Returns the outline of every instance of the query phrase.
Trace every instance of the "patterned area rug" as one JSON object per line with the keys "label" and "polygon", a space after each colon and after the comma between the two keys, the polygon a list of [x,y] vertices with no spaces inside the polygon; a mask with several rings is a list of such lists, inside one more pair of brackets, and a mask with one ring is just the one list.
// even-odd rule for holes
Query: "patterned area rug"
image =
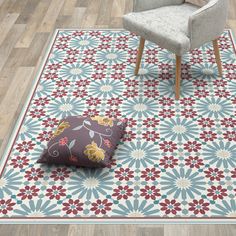
{"label": "patterned area rug", "polygon": [[[235,49],[230,31],[225,31],[220,40],[220,45],[224,74],[224,78],[219,78],[211,43],[207,44],[184,57],[182,69],[181,100],[175,102],[173,88],[174,84],[175,58],[170,52],[150,42],[146,44],[139,77],[133,76],[139,38],[126,31],[98,30],[100,31],[60,30],[56,33],[46,59],[16,126],[1,164],[0,195],[0,215],[3,222],[14,222],[18,220],[24,222],[57,222],[67,223],[74,219],[76,223],[95,222],[137,222],[137,220],[152,222],[164,220],[172,223],[176,220],[207,220],[220,219],[221,224],[225,218],[228,223],[236,220],[236,67]],[[69,115],[82,115],[86,116],[103,115],[111,117],[128,118],[128,128],[109,168],[94,170],[70,167],[41,165],[36,162],[60,119]]]}

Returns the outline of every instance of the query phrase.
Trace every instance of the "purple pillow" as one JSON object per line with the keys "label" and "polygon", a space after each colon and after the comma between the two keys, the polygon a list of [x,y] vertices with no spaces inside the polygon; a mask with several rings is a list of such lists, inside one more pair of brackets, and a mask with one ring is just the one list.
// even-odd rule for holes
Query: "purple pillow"
{"label": "purple pillow", "polygon": [[37,163],[59,164],[72,165],[82,167],[91,167],[96,168],[108,166],[116,148],[124,132],[126,126],[126,122],[106,117],[102,117],[98,116],[89,118],[87,117],[76,116],[71,116],[62,120],[55,131],[52,137]]}

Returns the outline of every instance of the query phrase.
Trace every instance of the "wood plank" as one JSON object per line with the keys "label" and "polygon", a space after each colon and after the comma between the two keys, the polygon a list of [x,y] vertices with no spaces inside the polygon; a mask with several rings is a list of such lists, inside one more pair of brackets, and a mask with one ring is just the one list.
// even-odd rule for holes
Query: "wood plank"
{"label": "wood plank", "polygon": [[216,236],[220,236],[224,235],[227,236],[236,235],[236,229],[235,225],[204,225],[196,226],[198,225],[193,225],[188,227],[189,235],[194,236],[200,236],[198,235],[205,236],[212,236],[212,235]]}
{"label": "wood plank", "polygon": [[10,226],[5,224],[1,225],[0,226],[0,230],[2,235],[9,236],[13,236],[11,235],[18,236],[29,236],[29,232],[28,234],[29,229],[29,225],[12,225],[9,227]]}
{"label": "wood plank", "polygon": [[31,44],[30,45],[29,49],[27,51],[27,56],[25,57],[24,58],[21,64],[21,66],[27,67],[28,66],[30,67],[35,65],[37,62],[47,41],[49,34],[50,33],[36,33],[34,38]]}
{"label": "wood plank", "polygon": [[152,235],[159,236],[164,236],[164,228],[161,224],[161,226],[156,225],[154,228],[151,224],[151,226],[143,226],[139,225],[138,227],[137,234],[135,235],[140,236],[148,236]]}
{"label": "wood plank", "polygon": [[0,0],[0,8],[4,2],[4,0]]}
{"label": "wood plank", "polygon": [[228,20],[228,27],[232,29],[235,35],[236,33],[236,20]]}
{"label": "wood plank", "polygon": [[100,235],[95,232],[95,225],[89,225],[89,228],[88,225],[70,225],[68,231],[67,235],[70,236],[77,236],[81,235],[86,236],[91,236]]}
{"label": "wood plank", "polygon": [[48,8],[48,1],[46,0],[41,0],[35,9],[32,15],[30,16],[26,26],[26,29],[22,36],[18,41],[15,46],[15,48],[25,48],[29,47],[32,42],[33,39],[42,20],[43,19]]}
{"label": "wood plank", "polygon": [[0,11],[0,22],[2,21],[4,17],[8,14],[11,8],[14,4],[16,1],[17,0],[7,0],[9,1],[4,0],[1,4]]}
{"label": "wood plank", "polygon": [[10,53],[14,46],[17,41],[22,33],[24,32],[25,26],[26,25],[20,24],[15,24],[11,29],[8,34],[4,41],[3,42],[0,47],[0,71],[1,71],[4,65],[10,54]]}
{"label": "wood plank", "polygon": [[52,0],[50,5],[40,26],[38,30],[38,32],[50,32],[52,31],[54,27],[53,27],[61,9],[64,3],[64,0]]}
{"label": "wood plank", "polygon": [[98,15],[99,15],[98,10],[102,2],[102,0],[98,0],[94,1],[91,1],[91,3],[86,9],[86,10],[81,26],[83,28],[94,28],[94,27],[96,24],[97,19]]}
{"label": "wood plank", "polygon": [[11,29],[19,15],[19,13],[10,13],[12,14],[7,14],[4,18],[2,22],[0,24],[0,36],[1,34],[0,41],[0,45],[1,45],[8,33]]}
{"label": "wood plank", "polygon": [[229,16],[228,14],[229,19],[235,19],[236,11],[236,4],[235,0],[229,0],[229,7],[230,5],[229,10]]}
{"label": "wood plank", "polygon": [[77,2],[75,6],[76,7],[88,7],[89,4],[91,4],[91,0],[77,0]]}
{"label": "wood plank", "polygon": [[77,0],[65,0],[65,1],[60,14],[63,15],[69,16],[67,15],[72,15],[76,6]]}
{"label": "wood plank", "polygon": [[121,29],[123,24],[123,22],[122,17],[112,17],[109,25],[109,28],[117,28]]}
{"label": "wood plank", "polygon": [[[189,232],[189,227],[191,226],[185,225],[173,225],[169,224],[171,225],[164,225],[164,236],[171,236],[175,235],[188,236],[192,236]],[[202,235],[200,234],[198,235],[204,236],[206,235]],[[215,234],[214,236],[216,236]]]}
{"label": "wood plank", "polygon": [[54,27],[57,28],[63,29],[64,28],[71,28],[72,23],[71,20],[72,16],[66,15],[62,15],[58,16],[58,17],[55,23]]}
{"label": "wood plank", "polygon": [[124,14],[125,6],[125,0],[114,0],[113,3],[112,9],[111,13],[112,17],[120,17]]}
{"label": "wood plank", "polygon": [[63,236],[67,235],[69,226],[67,225],[48,225],[44,224],[42,228],[42,225],[33,225],[30,227],[29,228],[29,235],[40,236],[44,235],[45,236]]}
{"label": "wood plank", "polygon": [[[98,25],[109,25],[110,21],[111,21],[112,7],[113,6],[112,1],[108,0],[103,0],[103,4],[100,5],[98,17],[96,23]],[[104,7],[105,6],[107,7]]]}
{"label": "wood plank", "polygon": [[27,49],[21,48],[13,48],[11,51],[11,52],[4,65],[4,66],[1,71],[1,77],[6,77],[10,80],[12,79],[17,69],[21,64],[24,59],[27,55]]}
{"label": "wood plank", "polygon": [[[24,30],[25,29],[25,25],[14,25],[8,34],[6,39],[5,39],[0,47],[0,72],[5,64],[14,46],[14,45]],[[0,99],[1,101],[3,97],[6,92],[7,87],[8,89],[9,83],[9,78],[7,77],[1,77],[0,80]]]}
{"label": "wood plank", "polygon": [[106,236],[110,235],[115,236],[128,236],[137,235],[136,230],[137,226],[134,227],[131,223],[131,225],[95,225],[94,232],[93,236],[97,235],[102,236]]}
{"label": "wood plank", "polygon": [[0,139],[4,139],[6,136],[12,122],[11,121],[16,119],[15,115],[16,111],[16,108],[23,105],[24,101],[21,101],[22,98],[25,90],[25,88],[29,83],[31,79],[31,76],[34,70],[34,67],[19,67],[16,71],[15,75],[13,79],[9,85],[9,87],[6,94],[0,104],[0,111],[1,109],[0,118],[0,123],[2,127],[1,126],[0,133]]}
{"label": "wood plank", "polygon": [[24,8],[25,8],[26,4],[29,4],[29,0],[19,0],[21,1],[17,0],[19,1],[15,1],[12,5],[8,12],[11,13],[21,13]]}
{"label": "wood plank", "polygon": [[124,14],[128,14],[126,13],[132,12],[133,8],[133,1],[126,0],[125,5],[125,9],[123,13]]}
{"label": "wood plank", "polygon": [[86,8],[78,7],[80,8],[75,8],[72,16],[70,20],[70,25],[69,23],[70,28],[82,28],[82,25],[83,19],[85,16]]}
{"label": "wood plank", "polygon": [[38,1],[40,0],[29,0],[27,4],[21,12],[19,17],[18,18],[16,22],[18,24],[26,24],[35,10],[37,6],[40,2],[42,0]]}

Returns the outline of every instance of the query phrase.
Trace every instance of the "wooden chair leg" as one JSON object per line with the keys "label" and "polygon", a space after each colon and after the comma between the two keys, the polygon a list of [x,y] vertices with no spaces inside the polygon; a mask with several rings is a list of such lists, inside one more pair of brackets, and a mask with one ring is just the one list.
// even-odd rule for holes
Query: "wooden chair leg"
{"label": "wooden chair leg", "polygon": [[139,48],[138,49],[138,53],[136,63],[135,73],[134,71],[135,76],[137,76],[139,71],[139,69],[141,62],[143,51],[145,43],[145,39],[144,38],[140,38]]}
{"label": "wooden chair leg", "polygon": [[213,44],[214,52],[216,60],[217,65],[218,67],[218,71],[221,78],[223,74],[221,60],[220,53],[217,39],[215,40],[213,40]]}
{"label": "wooden chair leg", "polygon": [[180,96],[180,90],[181,74],[181,56],[177,56],[176,54],[176,73],[175,88],[175,99],[178,100],[179,100]]}

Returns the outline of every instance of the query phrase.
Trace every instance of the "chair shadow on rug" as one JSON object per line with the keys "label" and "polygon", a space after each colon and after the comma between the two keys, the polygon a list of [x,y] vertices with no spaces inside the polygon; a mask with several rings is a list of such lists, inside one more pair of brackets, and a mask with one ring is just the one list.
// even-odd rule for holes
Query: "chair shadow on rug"
{"label": "chair shadow on rug", "polygon": [[181,62],[183,54],[184,54],[195,48],[197,48],[206,43],[212,41],[219,74],[221,78],[223,74],[218,43],[218,38],[223,32],[226,22],[227,16],[228,0],[208,0],[208,3],[202,7],[191,4],[183,0],[134,0],[134,12],[123,16],[124,28],[141,36],[139,45],[135,71],[134,74],[138,75],[140,65],[145,44],[145,40],[149,40],[170,51],[176,55],[176,67],[175,90],[175,97],[177,101],[180,97],[181,69]]}

